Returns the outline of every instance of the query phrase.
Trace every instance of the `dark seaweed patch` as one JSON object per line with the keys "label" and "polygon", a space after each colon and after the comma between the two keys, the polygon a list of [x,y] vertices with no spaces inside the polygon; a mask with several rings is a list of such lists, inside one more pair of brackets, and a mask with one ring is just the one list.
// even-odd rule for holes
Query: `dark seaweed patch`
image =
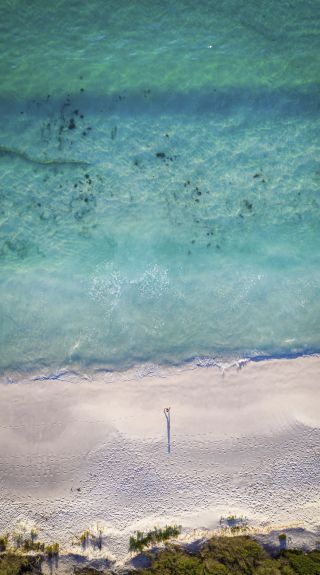
{"label": "dark seaweed patch", "polygon": [[253,207],[253,204],[249,201],[246,199],[243,202],[243,203],[245,207],[248,211],[252,211]]}
{"label": "dark seaweed patch", "polygon": [[76,126],[75,122],[73,118],[71,118],[68,125],[68,129],[71,130],[75,129],[76,127]]}

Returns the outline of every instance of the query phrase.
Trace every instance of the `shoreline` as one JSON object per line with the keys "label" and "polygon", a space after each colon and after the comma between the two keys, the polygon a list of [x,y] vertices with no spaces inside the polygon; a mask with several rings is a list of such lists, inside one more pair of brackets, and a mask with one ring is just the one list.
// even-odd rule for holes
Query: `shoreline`
{"label": "shoreline", "polygon": [[167,362],[161,363],[147,362],[138,362],[128,367],[111,368],[99,363],[90,366],[74,363],[74,365],[63,365],[59,368],[44,367],[37,369],[7,369],[0,372],[0,384],[12,384],[24,382],[49,381],[64,381],[64,378],[77,378],[81,381],[95,379],[100,379],[101,374],[120,381],[133,380],[157,376],[164,378],[190,370],[218,368],[222,373],[233,368],[240,369],[252,363],[283,361],[289,361],[299,359],[320,358],[320,351],[307,351],[303,352],[282,353],[270,355],[257,354],[252,356],[248,355],[239,356],[197,356],[174,363]]}
{"label": "shoreline", "polygon": [[[103,548],[120,563],[128,557],[128,536],[135,531],[177,523],[185,530],[216,530],[222,515],[247,516],[249,527],[271,529],[276,525],[298,525],[309,531],[317,531],[319,521],[318,456],[320,452],[319,378],[320,360],[319,356],[305,356],[294,359],[277,359],[230,366],[173,370],[165,377],[154,373],[132,378],[127,371],[120,380],[107,372],[99,372],[87,379],[67,376],[53,381],[24,379],[32,385],[0,385],[1,422],[0,447],[0,495],[2,503],[0,533],[15,530],[17,523],[35,525],[42,541],[58,541],[63,552],[73,553],[72,540],[86,529],[100,527],[103,532]],[[171,450],[168,454],[166,419],[162,409],[171,406]]]}

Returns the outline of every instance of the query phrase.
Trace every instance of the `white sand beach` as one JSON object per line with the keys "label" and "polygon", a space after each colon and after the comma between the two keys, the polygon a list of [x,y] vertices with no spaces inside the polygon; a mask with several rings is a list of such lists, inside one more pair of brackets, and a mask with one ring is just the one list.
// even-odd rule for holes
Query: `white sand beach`
{"label": "white sand beach", "polygon": [[[1,501],[0,532],[13,531],[19,522],[37,526],[41,541],[58,541],[65,551],[80,551],[71,544],[87,528],[103,530],[103,551],[121,562],[128,554],[128,539],[134,530],[176,523],[187,529],[216,529],[221,517],[230,514],[245,515],[250,525],[262,529],[297,525],[316,531],[319,525],[320,417],[320,357],[308,356],[295,359],[254,362],[222,369],[217,367],[189,367],[156,371],[143,377],[138,369],[119,375],[102,372],[81,378],[75,374],[65,373],[55,380],[3,380],[0,386],[0,497]],[[165,407],[171,407],[171,452],[168,454]]]}

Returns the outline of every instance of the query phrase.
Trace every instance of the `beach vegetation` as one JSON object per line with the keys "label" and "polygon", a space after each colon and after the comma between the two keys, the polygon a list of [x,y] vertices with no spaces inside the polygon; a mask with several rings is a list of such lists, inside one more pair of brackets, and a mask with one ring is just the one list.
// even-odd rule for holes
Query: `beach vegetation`
{"label": "beach vegetation", "polygon": [[285,533],[281,533],[280,535],[279,533],[278,539],[279,537],[279,541],[286,541],[286,539],[287,537]]}
{"label": "beach vegetation", "polygon": [[221,516],[220,521],[221,530],[226,533],[230,532],[231,534],[236,535],[245,534],[248,530],[248,519],[242,516],[238,516],[234,514],[230,514],[225,518]]}
{"label": "beach vegetation", "polygon": [[320,551],[314,551],[307,553],[297,550],[283,551],[273,558],[259,543],[247,536],[230,537],[216,536],[207,541],[197,553],[190,553],[186,550],[176,546],[171,546],[159,551],[155,555],[150,555],[152,562],[150,567],[138,571],[138,575],[276,575],[320,575]]}
{"label": "beach vegetation", "polygon": [[25,552],[34,551],[40,551],[38,552],[44,551],[45,547],[45,544],[35,540],[31,538],[29,538],[24,540],[20,546],[20,549]]}
{"label": "beach vegetation", "polygon": [[58,543],[54,543],[52,544],[47,546],[46,545],[44,550],[48,558],[50,558],[57,557],[59,554],[59,545]]}
{"label": "beach vegetation", "polygon": [[[126,575],[320,575],[320,550],[305,552],[297,550],[272,551],[277,554],[273,556],[258,543],[248,536],[241,535],[233,537],[215,536],[208,540],[196,551],[190,551],[186,548],[173,544],[167,545],[163,548],[150,550],[146,553],[150,560],[150,567],[131,570],[127,568]],[[0,556],[0,575],[41,575],[41,564],[45,558],[58,561],[59,547],[58,543],[53,543],[36,555],[29,556],[23,555],[23,548],[12,552],[5,551]],[[160,535],[164,538],[164,533],[180,533],[180,529],[174,526],[169,529],[155,529],[151,531],[153,540]],[[83,568],[78,567],[73,570],[80,575],[91,575],[97,571],[87,565]],[[145,539],[149,533],[139,532],[139,540]],[[110,575],[110,572],[106,569],[102,575]]]}
{"label": "beach vegetation", "polygon": [[7,535],[0,536],[0,552],[4,552],[6,550],[8,543],[8,535],[6,534]]}
{"label": "beach vegetation", "polygon": [[34,541],[38,536],[37,530],[34,528],[32,528],[30,532],[30,536],[32,541]]}
{"label": "beach vegetation", "polygon": [[154,546],[159,543],[164,543],[172,539],[177,537],[181,532],[181,528],[176,525],[171,526],[166,526],[163,528],[155,528],[149,532],[145,533],[141,531],[136,531],[134,536],[131,536],[129,542],[129,550],[132,552],[141,552],[146,548]]}
{"label": "beach vegetation", "polygon": [[308,553],[304,553],[299,550],[287,550],[282,553],[280,559],[283,563],[289,566],[292,570],[294,574],[303,575],[320,575],[320,551],[312,551]]}
{"label": "beach vegetation", "polygon": [[22,534],[19,532],[13,532],[12,537],[12,541],[13,541],[16,548],[20,548],[22,546],[23,542],[24,539]]}
{"label": "beach vegetation", "polygon": [[86,549],[88,545],[90,545],[94,547],[96,547],[100,550],[102,549],[103,539],[102,540],[103,533],[102,529],[99,529],[96,534],[95,534],[88,530],[83,531],[80,535],[77,540],[77,544],[81,545],[83,549]]}
{"label": "beach vegetation", "polygon": [[86,547],[87,544],[90,536],[91,535],[89,530],[86,530],[80,534],[79,538],[80,544],[84,547]]}
{"label": "beach vegetation", "polygon": [[41,568],[42,558],[39,556],[34,556],[30,557],[14,554],[16,553],[7,553],[0,556],[0,575],[25,575],[29,574],[36,575],[41,575]]}

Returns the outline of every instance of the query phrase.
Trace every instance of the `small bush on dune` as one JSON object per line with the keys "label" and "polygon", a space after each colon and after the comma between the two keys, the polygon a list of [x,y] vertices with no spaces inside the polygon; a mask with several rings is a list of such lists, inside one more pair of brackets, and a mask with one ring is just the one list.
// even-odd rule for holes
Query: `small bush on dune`
{"label": "small bush on dune", "polygon": [[149,547],[158,543],[162,543],[168,541],[173,538],[177,537],[180,533],[180,528],[175,525],[173,526],[167,526],[162,529],[155,528],[155,529],[146,533],[139,531],[137,531],[135,536],[131,536],[129,540],[129,550],[133,552],[142,552],[145,548]]}
{"label": "small bush on dune", "polygon": [[25,539],[21,545],[22,552],[23,551],[27,552],[32,551],[40,551],[38,552],[44,551],[45,547],[44,543],[39,542],[35,541],[32,539]]}
{"label": "small bush on dune", "polygon": [[50,558],[57,557],[59,553],[59,545],[58,543],[54,543],[45,547],[45,552],[49,559]]}
{"label": "small bush on dune", "polygon": [[0,536],[0,552],[4,552],[6,550],[8,542],[8,535],[3,535],[5,536]]}
{"label": "small bush on dune", "polygon": [[219,537],[213,537],[205,544],[200,554],[204,560],[213,558],[227,567],[231,573],[237,573],[237,569],[241,573],[246,573],[246,575],[252,575],[258,566],[269,557],[261,546],[255,541],[246,536],[233,537],[235,538]]}
{"label": "small bush on dune", "polygon": [[197,557],[191,556],[177,549],[172,549],[168,550],[164,550],[159,552],[154,559],[150,568],[146,570],[140,570],[138,575],[205,575],[205,574],[201,560]]}

